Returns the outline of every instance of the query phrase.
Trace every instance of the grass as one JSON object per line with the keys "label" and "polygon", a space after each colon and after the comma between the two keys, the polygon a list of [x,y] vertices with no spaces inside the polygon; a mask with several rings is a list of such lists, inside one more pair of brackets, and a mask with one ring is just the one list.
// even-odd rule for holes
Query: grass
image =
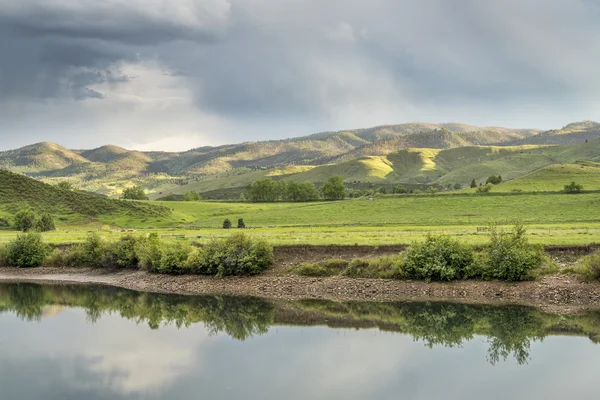
{"label": "grass", "polygon": [[[112,237],[121,235],[121,228],[163,234],[182,234],[203,241],[212,236],[227,236],[238,229],[222,230],[223,219],[228,218],[233,221],[243,217],[250,235],[262,237],[274,244],[364,244],[368,245],[405,244],[422,240],[429,233],[454,235],[471,244],[483,244],[488,238],[487,232],[481,229],[493,222],[501,226],[510,226],[519,220],[527,226],[531,242],[547,245],[581,245],[600,242],[600,195],[593,193],[570,195],[554,193],[546,194],[491,194],[487,195],[382,196],[373,200],[360,199],[335,202],[292,203],[194,202],[116,202],[143,207],[160,204],[171,210],[170,215],[162,217],[147,216],[143,218],[132,211],[101,214],[94,219],[79,215],[66,215],[57,219],[57,231],[44,234],[50,242],[73,242],[82,240],[89,231],[104,230],[103,235]],[[0,243],[15,236],[16,232],[0,231]],[[4,206],[0,210],[0,216],[11,217],[11,212]]]}
{"label": "grass", "polygon": [[573,164],[553,165],[545,167],[512,181],[505,182],[494,187],[493,191],[498,192],[523,191],[562,191],[565,186],[573,181],[584,186],[584,190],[600,190],[600,165],[594,163],[582,164]]}

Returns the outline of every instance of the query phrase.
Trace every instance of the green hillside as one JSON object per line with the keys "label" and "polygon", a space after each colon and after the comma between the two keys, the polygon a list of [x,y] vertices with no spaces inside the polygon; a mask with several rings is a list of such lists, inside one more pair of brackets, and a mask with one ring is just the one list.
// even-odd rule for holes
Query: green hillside
{"label": "green hillside", "polygon": [[96,195],[74,191],[62,190],[56,187],[16,173],[0,170],[0,215],[9,218],[22,208],[31,208],[45,212],[49,212],[58,217],[59,222],[94,221],[106,222],[117,225],[122,223],[139,222],[152,220],[157,221],[170,218],[171,213],[168,208],[147,203],[115,200]]}
{"label": "green hillside", "polygon": [[600,164],[591,163],[575,164],[552,165],[542,168],[517,179],[503,183],[494,187],[494,192],[529,191],[558,191],[563,190],[564,186],[573,181],[584,186],[584,190],[600,190]]}

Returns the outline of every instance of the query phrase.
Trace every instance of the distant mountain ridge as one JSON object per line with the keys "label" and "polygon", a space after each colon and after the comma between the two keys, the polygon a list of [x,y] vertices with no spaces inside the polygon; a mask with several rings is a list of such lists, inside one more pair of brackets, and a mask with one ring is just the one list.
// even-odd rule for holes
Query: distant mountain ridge
{"label": "distant mountain ridge", "polygon": [[[446,123],[440,124],[418,123],[376,126],[372,128],[319,133],[297,138],[197,148],[182,152],[142,152],[109,145],[89,150],[71,150],[54,143],[40,143],[13,150],[0,152],[0,168],[25,174],[49,182],[68,180],[83,189],[109,195],[117,195],[123,188],[135,183],[141,184],[151,192],[169,191],[173,186],[182,187],[191,182],[201,182],[219,179],[229,179],[256,171],[274,171],[296,166],[307,167],[298,173],[321,180],[330,171],[343,169],[343,165],[370,157],[384,157],[411,149],[433,149],[442,150],[482,146],[563,145],[580,143],[600,137],[600,124],[590,121],[584,121],[567,125],[561,129],[542,132],[531,129],[513,129],[497,127],[481,127],[458,123]],[[306,168],[320,167],[321,172],[311,174]],[[359,176],[370,177],[369,172],[361,172]],[[232,181],[240,182],[245,180],[236,178]],[[379,162],[367,164],[381,166]],[[429,181],[436,177],[430,174]],[[352,179],[351,173],[346,179]]]}

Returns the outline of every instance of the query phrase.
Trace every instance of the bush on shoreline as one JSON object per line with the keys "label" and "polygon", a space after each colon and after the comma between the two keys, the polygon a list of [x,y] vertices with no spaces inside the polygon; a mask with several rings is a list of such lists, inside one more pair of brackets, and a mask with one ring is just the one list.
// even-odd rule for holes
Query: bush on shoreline
{"label": "bush on shoreline", "polygon": [[[313,264],[306,264],[294,270],[296,274],[307,276],[319,276],[323,277],[341,275],[358,278],[405,279],[432,281],[444,281],[474,279],[480,279],[506,281],[521,281],[535,278],[536,274],[547,273],[543,268],[545,258],[542,246],[530,245],[525,236],[525,229],[518,224],[511,232],[501,232],[492,226],[490,241],[481,253],[475,253],[472,247],[464,244],[449,236],[429,236],[425,242],[412,244],[404,253],[368,259],[356,259],[350,262],[344,270],[338,260],[328,260]],[[598,279],[600,279],[600,255],[598,255],[597,262]]]}
{"label": "bush on shoreline", "polygon": [[255,239],[242,233],[237,233],[225,239],[214,239],[203,248],[192,247],[188,242],[161,242],[156,234],[147,237],[127,235],[116,241],[108,241],[96,234],[90,234],[83,243],[77,244],[65,249],[55,248],[51,253],[39,233],[28,233],[19,236],[6,247],[0,246],[0,266],[29,268],[43,265],[47,267],[82,267],[116,269],[140,269],[157,273],[178,275],[188,273],[219,276],[260,274],[273,264],[273,248],[262,240]]}

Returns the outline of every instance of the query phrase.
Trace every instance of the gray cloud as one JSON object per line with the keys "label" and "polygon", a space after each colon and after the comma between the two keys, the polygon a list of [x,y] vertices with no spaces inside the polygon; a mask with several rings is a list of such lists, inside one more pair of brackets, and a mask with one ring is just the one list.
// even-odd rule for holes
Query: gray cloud
{"label": "gray cloud", "polygon": [[[166,136],[181,138],[172,142],[179,147],[306,134],[315,130],[336,129],[420,120],[437,121],[449,120],[480,124],[551,128],[582,118],[599,119],[600,87],[595,66],[600,62],[600,8],[597,2],[586,0],[477,0],[444,1],[374,0],[182,0],[173,3],[163,0],[24,0],[19,2],[0,0],[0,116],[10,130],[2,129],[3,146],[14,146],[41,140],[59,141],[67,145],[92,146],[107,142],[148,146]],[[26,121],[13,113],[14,108],[37,114]],[[81,137],[82,126],[88,135]],[[66,122],[63,115],[73,115]]]}

